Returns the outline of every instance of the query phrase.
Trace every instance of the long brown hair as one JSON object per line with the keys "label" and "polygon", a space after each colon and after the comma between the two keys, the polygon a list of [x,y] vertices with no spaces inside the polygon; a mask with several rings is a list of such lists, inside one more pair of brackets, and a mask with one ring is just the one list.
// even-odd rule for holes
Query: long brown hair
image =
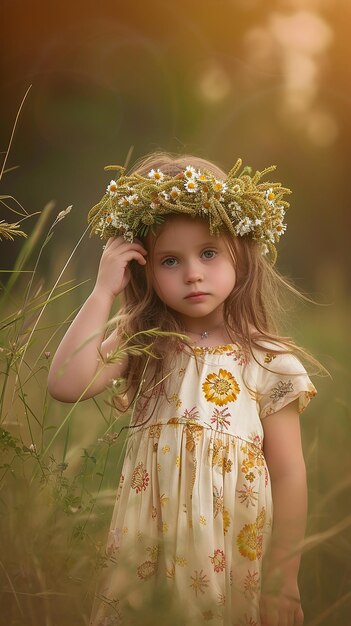
{"label": "long brown hair", "polygon": [[[226,330],[233,342],[240,344],[245,351],[254,357],[254,350],[267,351],[264,343],[270,342],[270,352],[283,353],[294,353],[320,368],[320,364],[304,350],[296,345],[292,339],[279,334],[280,323],[282,319],[284,294],[304,298],[277,270],[262,253],[257,243],[248,237],[232,237],[228,231],[222,231],[236,268],[236,284],[224,304],[224,321]],[[153,328],[172,333],[184,333],[184,329],[175,315],[162,301],[153,290],[151,276],[152,268],[145,269],[135,262],[130,263],[131,278],[123,293],[123,300],[119,321],[119,332],[139,344],[150,345],[150,337],[139,334],[134,340],[133,335]],[[201,170],[205,169],[213,173],[217,178],[226,179],[225,172],[209,161],[189,155],[172,155],[168,153],[156,152],[138,161],[130,171],[145,176],[152,169],[160,168],[164,174],[175,176],[189,164]],[[179,339],[170,337],[165,338],[159,337],[153,342],[153,352],[157,358],[152,359],[152,380],[154,384],[163,379],[171,356],[179,347]],[[145,371],[146,356],[130,355],[126,375],[127,388],[137,390]],[[142,242],[148,247],[147,238]],[[157,237],[157,233],[150,237]]]}

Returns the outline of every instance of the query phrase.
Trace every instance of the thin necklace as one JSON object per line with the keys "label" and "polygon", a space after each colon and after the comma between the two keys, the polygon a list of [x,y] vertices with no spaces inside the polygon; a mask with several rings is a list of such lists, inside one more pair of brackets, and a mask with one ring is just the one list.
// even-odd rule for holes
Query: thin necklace
{"label": "thin necklace", "polygon": [[199,333],[185,329],[185,332],[188,333],[194,334],[200,336],[200,339],[203,340],[208,338],[211,333],[212,333],[219,328],[225,324],[222,322],[216,326],[209,331],[207,330],[202,331],[204,332]]}

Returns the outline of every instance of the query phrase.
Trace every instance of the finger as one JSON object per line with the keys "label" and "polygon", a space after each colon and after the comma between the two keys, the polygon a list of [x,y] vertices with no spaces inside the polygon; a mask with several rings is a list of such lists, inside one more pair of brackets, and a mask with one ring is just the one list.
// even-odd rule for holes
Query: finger
{"label": "finger", "polygon": [[304,614],[302,609],[300,605],[299,608],[295,610],[294,615],[294,623],[293,621],[294,626],[303,626],[304,620]]}
{"label": "finger", "polygon": [[109,251],[111,252],[117,250],[120,252],[123,252],[127,250],[136,250],[145,255],[147,254],[147,251],[141,243],[135,240],[132,242],[128,242],[122,237],[116,237],[114,238],[109,238],[108,243],[112,239],[112,240],[109,246]]}
{"label": "finger", "polygon": [[129,250],[124,253],[119,257],[121,262],[126,265],[132,260],[136,260],[139,264],[144,265],[146,264],[146,260],[143,255],[139,251],[135,250]]}
{"label": "finger", "polygon": [[110,237],[107,241],[104,247],[105,250],[108,249],[113,242],[114,240],[115,242],[116,237]]}

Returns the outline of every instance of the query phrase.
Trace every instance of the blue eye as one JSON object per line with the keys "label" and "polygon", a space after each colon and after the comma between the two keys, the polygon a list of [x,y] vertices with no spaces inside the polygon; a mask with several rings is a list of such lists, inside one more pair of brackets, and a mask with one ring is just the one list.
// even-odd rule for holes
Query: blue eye
{"label": "blue eye", "polygon": [[216,251],[210,249],[208,250],[204,250],[202,253],[202,257],[206,259],[211,259],[215,257],[217,253],[216,252]]}
{"label": "blue eye", "polygon": [[173,267],[177,264],[177,260],[173,257],[168,257],[170,258],[167,258],[162,261],[162,265],[168,267]]}

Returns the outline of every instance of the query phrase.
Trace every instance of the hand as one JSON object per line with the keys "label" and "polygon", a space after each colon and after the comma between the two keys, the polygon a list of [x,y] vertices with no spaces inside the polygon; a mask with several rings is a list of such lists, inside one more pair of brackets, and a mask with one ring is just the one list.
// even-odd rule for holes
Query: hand
{"label": "hand", "polygon": [[302,626],[304,621],[304,616],[301,605],[299,589],[296,583],[291,583],[282,587],[277,593],[269,592],[263,592],[261,596],[260,605],[261,626]]}
{"label": "hand", "polygon": [[145,257],[147,252],[140,242],[134,239],[133,243],[128,242],[121,237],[113,237],[108,240],[101,258],[95,288],[95,290],[101,290],[107,295],[114,298],[123,290],[130,280],[130,271],[128,265],[131,260],[135,260],[141,265],[145,265],[146,261]]}

